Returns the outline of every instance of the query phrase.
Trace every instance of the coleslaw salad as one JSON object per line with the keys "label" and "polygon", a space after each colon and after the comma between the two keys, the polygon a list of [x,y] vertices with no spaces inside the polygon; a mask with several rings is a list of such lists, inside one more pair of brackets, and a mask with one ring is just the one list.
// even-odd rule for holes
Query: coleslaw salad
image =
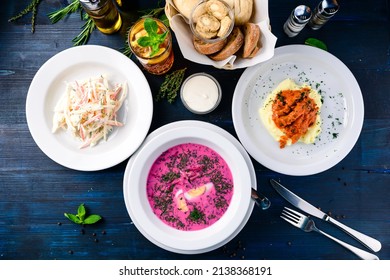
{"label": "coleslaw salad", "polygon": [[93,77],[80,81],[75,81],[67,84],[65,92],[56,105],[54,109],[52,132],[55,133],[60,129],[66,130],[75,138],[82,142],[81,148],[92,147],[98,144],[100,140],[107,140],[110,132],[116,127],[120,127],[125,124],[117,120],[117,113],[121,107],[127,95],[127,83],[120,83],[111,87],[106,75],[102,75],[97,77]]}

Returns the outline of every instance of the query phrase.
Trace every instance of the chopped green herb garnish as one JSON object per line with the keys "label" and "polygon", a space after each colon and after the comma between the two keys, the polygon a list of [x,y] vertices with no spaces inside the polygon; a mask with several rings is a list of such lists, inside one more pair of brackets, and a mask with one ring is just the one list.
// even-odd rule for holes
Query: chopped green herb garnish
{"label": "chopped green herb garnish", "polygon": [[168,172],[162,176],[162,180],[165,182],[170,182],[176,179],[180,178],[180,174],[178,173],[176,173],[171,171],[169,172]]}
{"label": "chopped green herb garnish", "polygon": [[200,211],[196,208],[195,208],[190,212],[189,217],[192,221],[198,222],[202,220],[204,220],[204,213]]}

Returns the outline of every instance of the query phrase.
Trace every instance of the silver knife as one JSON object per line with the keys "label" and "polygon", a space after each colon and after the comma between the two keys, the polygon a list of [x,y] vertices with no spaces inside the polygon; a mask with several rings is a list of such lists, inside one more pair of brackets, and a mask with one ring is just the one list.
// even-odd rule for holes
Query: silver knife
{"label": "silver knife", "polygon": [[326,221],[337,226],[353,237],[364,245],[368,248],[377,253],[381,248],[381,243],[377,240],[373,238],[354,230],[327,215],[323,212],[287,189],[278,182],[272,179],[270,181],[275,190],[284,198],[294,206],[311,215]]}

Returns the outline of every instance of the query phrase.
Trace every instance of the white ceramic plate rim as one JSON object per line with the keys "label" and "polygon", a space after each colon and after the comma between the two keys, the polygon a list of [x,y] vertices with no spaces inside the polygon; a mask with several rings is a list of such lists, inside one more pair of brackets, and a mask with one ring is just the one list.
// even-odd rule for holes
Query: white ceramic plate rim
{"label": "white ceramic plate rim", "polygon": [[[310,175],[322,172],[332,167],[338,163],[351,151],[359,137],[363,125],[364,115],[364,104],[360,88],[354,76],[344,63],[330,53],[314,47],[302,45],[289,45],[275,49],[275,56],[268,61],[245,70],[239,80],[234,93],[232,105],[232,115],[234,127],[241,142],[250,155],[258,162],[271,170],[288,175]],[[278,144],[270,135],[262,123],[258,115],[258,110],[263,104],[265,98],[284,78],[293,78],[297,83],[309,82],[314,83],[319,90],[323,89],[322,93],[324,101],[321,112],[323,122],[321,134],[315,145],[309,145],[298,143],[284,149],[280,149]]]}
{"label": "white ceramic plate rim", "polygon": [[[250,187],[241,189],[240,193],[236,193],[228,210],[217,223],[201,231],[201,236],[199,235],[200,231],[187,232],[174,229],[162,223],[152,212],[146,197],[146,191],[141,191],[146,181],[147,171],[157,157],[168,148],[179,143],[186,143],[190,139],[202,144],[210,146],[218,152],[226,159],[226,152],[229,151],[229,157],[228,164],[231,165],[233,157],[240,171],[234,174],[235,185],[237,181],[237,173],[241,184],[248,184],[256,189],[256,180],[252,164],[249,157],[238,141],[232,144],[230,137],[226,137],[229,133],[213,125],[197,121],[180,121],[163,126],[150,134],[140,149],[130,159],[124,175],[124,196],[127,209],[133,222],[143,235],[153,243],[167,250],[179,253],[192,254],[206,252],[218,247],[232,239],[242,228],[248,220],[254,204],[250,197]],[[225,147],[223,152],[220,146]],[[139,186],[135,189],[131,186]]]}
{"label": "white ceramic plate rim", "polygon": [[[135,152],[147,135],[152,120],[153,106],[151,91],[148,83],[144,75],[134,62],[119,52],[107,47],[87,45],[67,49],[55,55],[43,64],[34,77],[31,83],[26,100],[26,114],[28,126],[33,139],[42,151],[55,162],[69,168],[84,171],[94,171],[111,167],[123,161]],[[126,82],[128,89],[128,95],[119,112],[118,120],[126,122],[123,127],[115,128],[110,134],[107,141],[101,141],[95,147],[80,149],[81,142],[77,141],[64,131],[53,133],[51,131],[54,106],[65,91],[65,83],[100,75],[107,75],[110,82],[114,84]]]}

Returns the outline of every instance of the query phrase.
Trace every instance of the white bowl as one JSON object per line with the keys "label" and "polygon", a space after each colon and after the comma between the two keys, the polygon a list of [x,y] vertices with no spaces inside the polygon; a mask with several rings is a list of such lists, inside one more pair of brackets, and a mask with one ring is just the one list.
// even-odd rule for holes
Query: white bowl
{"label": "white bowl", "polygon": [[[208,251],[223,245],[234,237],[243,226],[248,217],[248,212],[253,206],[250,196],[253,183],[251,171],[252,166],[248,164],[241,151],[227,138],[221,134],[206,127],[198,126],[179,126],[166,130],[162,129],[160,133],[153,133],[152,137],[148,137],[139,150],[133,155],[125,172],[124,181],[124,197],[127,209],[132,220],[141,233],[153,243],[163,248],[171,251],[190,254]],[[219,154],[227,163],[232,173],[234,185],[234,189],[232,199],[226,212],[218,221],[206,228],[194,231],[185,231],[176,229],[164,223],[154,214],[147,198],[146,187],[147,177],[150,169],[155,160],[164,152],[174,146],[185,143],[193,143],[208,146]]]}

